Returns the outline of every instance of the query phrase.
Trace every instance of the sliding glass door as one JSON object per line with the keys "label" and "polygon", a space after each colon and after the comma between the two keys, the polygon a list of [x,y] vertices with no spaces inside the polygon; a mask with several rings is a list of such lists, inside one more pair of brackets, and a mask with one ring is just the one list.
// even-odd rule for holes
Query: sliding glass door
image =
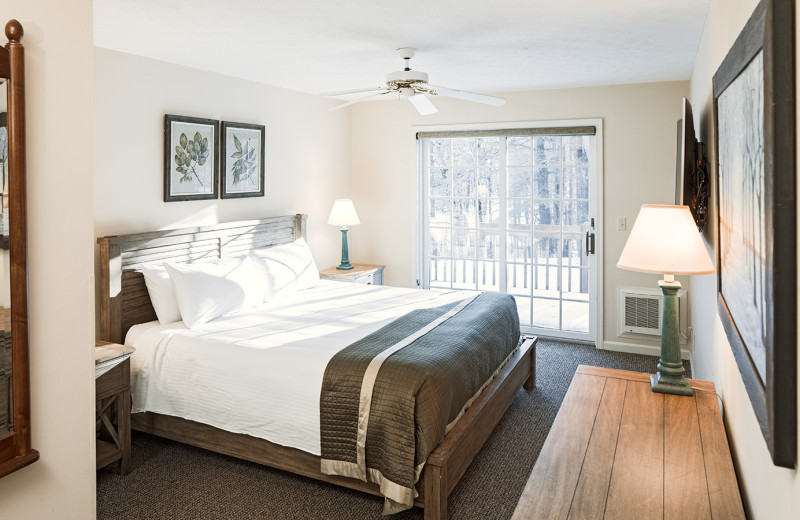
{"label": "sliding glass door", "polygon": [[595,263],[592,253],[594,248],[595,142],[594,127],[527,130],[419,133],[419,143],[423,207],[421,239],[423,287],[498,291],[513,294],[516,300],[523,330],[546,335],[593,340]]}

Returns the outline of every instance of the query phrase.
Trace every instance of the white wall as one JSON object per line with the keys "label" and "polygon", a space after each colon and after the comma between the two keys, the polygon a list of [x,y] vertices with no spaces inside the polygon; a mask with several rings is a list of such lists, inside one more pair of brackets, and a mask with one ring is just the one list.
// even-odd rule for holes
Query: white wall
{"label": "white wall", "polygon": [[[714,381],[722,399],[726,423],[746,507],[752,519],[767,519],[796,518],[800,509],[800,478],[797,471],[774,466],[759,427],[737,365],[716,310],[716,275],[692,277],[690,294],[695,334],[694,366],[695,377]],[[713,143],[713,127],[712,110],[713,104],[712,77],[757,5],[757,0],[711,0],[703,35],[691,81],[691,100],[694,110],[696,130],[706,143]],[[710,218],[712,225],[704,233],[713,259],[716,245],[715,202],[712,200]],[[800,22],[796,11],[795,35]],[[708,160],[714,164],[713,150]],[[800,61],[795,66],[796,72],[800,72]],[[800,87],[800,80],[796,79],[796,86]],[[800,374],[800,357],[797,368]]]}
{"label": "white wall", "polygon": [[[336,102],[323,98],[95,47],[94,87],[95,187],[95,236],[130,233],[297,213],[308,213],[308,240],[320,269],[339,262],[340,233],[325,223],[334,199],[350,197],[350,116],[346,110],[328,111]],[[164,203],[163,198],[164,147],[163,139],[165,113],[246,123],[264,124],[266,128],[266,164],[265,197]]]}
{"label": "white wall", "polygon": [[13,16],[23,24],[26,59],[27,165],[30,362],[32,425],[32,446],[42,457],[32,465],[0,479],[0,516],[5,520],[87,520],[95,517],[94,418],[93,350],[94,346],[93,274],[92,127],[92,1],[3,0],[2,23]]}
{"label": "white wall", "polygon": [[642,203],[672,203],[674,199],[676,139],[676,123],[681,115],[681,98],[688,95],[688,82],[670,82],[512,93],[503,93],[508,102],[503,108],[498,108],[444,98],[435,98],[438,114],[422,117],[406,101],[361,103],[353,107],[352,140],[353,197],[362,225],[352,230],[351,261],[386,264],[385,279],[390,285],[415,286],[416,224],[416,166],[412,126],[487,122],[532,121],[602,118],[604,127],[604,214],[599,224],[604,226],[604,296],[598,303],[605,306],[604,333],[606,343],[638,343],[655,347],[659,343],[616,337],[616,311],[617,285],[656,288],[659,277],[619,270],[615,267],[629,231],[616,231],[616,218],[626,217],[629,230]]}

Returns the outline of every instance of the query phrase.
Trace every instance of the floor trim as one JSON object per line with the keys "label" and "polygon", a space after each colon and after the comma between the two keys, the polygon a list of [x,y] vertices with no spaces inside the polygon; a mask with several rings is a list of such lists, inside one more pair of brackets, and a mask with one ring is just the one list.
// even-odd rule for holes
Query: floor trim
{"label": "floor trim", "polygon": [[[602,349],[607,350],[629,353],[656,356],[660,356],[660,347],[648,345],[629,343],[606,341],[602,343]],[[691,354],[689,349],[681,348],[681,358],[691,360]]]}

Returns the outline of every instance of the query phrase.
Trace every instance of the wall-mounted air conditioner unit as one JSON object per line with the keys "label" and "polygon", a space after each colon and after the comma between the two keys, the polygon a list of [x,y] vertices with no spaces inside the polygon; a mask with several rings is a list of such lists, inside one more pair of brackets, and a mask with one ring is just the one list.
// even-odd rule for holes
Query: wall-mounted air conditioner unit
{"label": "wall-mounted air conditioner unit", "polygon": [[[652,336],[661,336],[662,320],[662,291],[658,288],[647,288],[618,286],[618,320],[617,335],[625,337],[635,337],[643,335]],[[681,337],[681,343],[686,343],[689,337],[688,324],[688,300],[686,291],[680,290],[678,294]]]}

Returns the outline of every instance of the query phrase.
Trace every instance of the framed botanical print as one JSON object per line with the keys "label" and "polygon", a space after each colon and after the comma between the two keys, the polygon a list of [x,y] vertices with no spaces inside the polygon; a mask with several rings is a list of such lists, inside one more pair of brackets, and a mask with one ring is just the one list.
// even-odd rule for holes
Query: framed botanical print
{"label": "framed botanical print", "polygon": [[210,199],[216,199],[218,195],[219,176],[217,150],[217,139],[219,122],[215,120],[181,116],[166,114],[165,119],[165,149],[164,202]]}
{"label": "framed botanical print", "polygon": [[221,127],[221,146],[222,164],[221,197],[226,198],[256,197],[265,196],[265,168],[264,164],[265,156],[265,125],[238,123],[223,121]]}
{"label": "framed botanical print", "polygon": [[718,254],[718,311],[774,465],[794,468],[796,463],[797,396],[797,332],[796,191],[793,8],[793,0],[762,0],[713,77],[715,146],[717,182]]}

